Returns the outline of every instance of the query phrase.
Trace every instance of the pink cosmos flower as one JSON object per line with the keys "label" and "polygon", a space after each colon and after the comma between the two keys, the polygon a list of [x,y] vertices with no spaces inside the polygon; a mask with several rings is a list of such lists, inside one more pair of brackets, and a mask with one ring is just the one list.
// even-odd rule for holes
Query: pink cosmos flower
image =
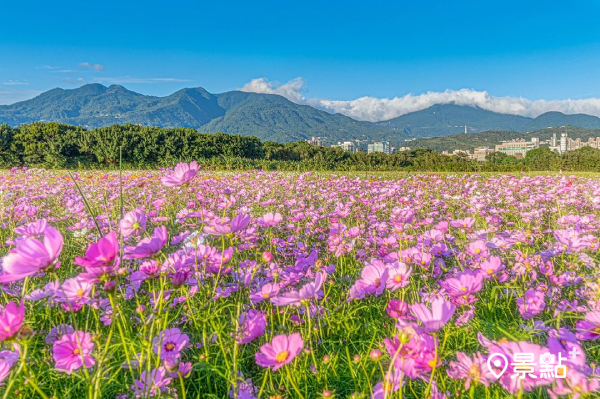
{"label": "pink cosmos flower", "polygon": [[153,339],[153,349],[156,354],[160,353],[160,357],[162,360],[167,359],[175,359],[180,357],[180,352],[189,344],[189,337],[181,332],[178,328],[172,328],[160,333],[159,336]]}
{"label": "pink cosmos flower", "polygon": [[550,398],[554,399],[558,399],[558,397],[568,397],[572,399],[577,399],[584,395],[597,392],[600,388],[600,381],[595,378],[590,378],[583,373],[569,368],[564,379],[556,379],[556,387],[548,391]]}
{"label": "pink cosmos flower", "polygon": [[239,328],[236,340],[238,344],[245,344],[252,341],[263,334],[264,334],[266,327],[266,319],[264,313],[253,309],[251,309],[246,312],[242,313],[239,318]]}
{"label": "pink cosmos flower", "polygon": [[6,350],[2,350],[0,353],[0,385],[2,385],[3,381],[9,376],[13,365],[17,362],[20,356],[18,352]]}
{"label": "pink cosmos flower", "polygon": [[504,266],[501,261],[500,257],[496,256],[492,256],[487,260],[481,263],[480,266],[481,270],[485,273],[486,278],[490,278],[494,276],[499,277],[500,273],[504,270]]}
{"label": "pink cosmos flower", "polygon": [[468,217],[464,219],[457,219],[450,221],[450,225],[456,228],[467,229],[471,228],[475,223],[475,219],[472,218],[472,217]]}
{"label": "pink cosmos flower", "polygon": [[393,299],[389,301],[389,302],[386,308],[386,311],[391,318],[398,319],[404,317],[407,313],[409,309],[407,303],[400,300]]}
{"label": "pink cosmos flower", "polygon": [[109,276],[113,275],[120,262],[119,256],[120,252],[120,248],[116,233],[112,231],[97,242],[89,245],[84,257],[75,257],[74,264],[84,267],[86,270],[85,277],[91,281],[98,283],[103,276]]}
{"label": "pink cosmos flower", "polygon": [[386,265],[380,259],[371,259],[362,270],[360,282],[365,292],[378,296],[382,294],[386,286],[389,275],[389,271]]}
{"label": "pink cosmos flower", "polygon": [[165,226],[160,226],[155,229],[152,236],[143,239],[135,246],[129,246],[125,247],[125,259],[138,259],[152,256],[161,251],[167,241],[168,233]]}
{"label": "pink cosmos flower", "polygon": [[577,338],[581,340],[597,340],[600,336],[600,311],[591,311],[586,314],[584,320],[581,320],[576,323],[577,334]]}
{"label": "pink cosmos flower", "polygon": [[487,366],[487,360],[479,352],[470,357],[462,352],[457,352],[457,361],[450,362],[449,368],[447,371],[448,376],[453,379],[465,379],[465,390],[469,389],[472,381],[482,384],[487,387],[495,378]]}
{"label": "pink cosmos flower", "polygon": [[149,373],[145,371],[142,372],[139,380],[135,380],[132,388],[136,397],[151,397],[159,395],[166,390],[167,385],[169,385],[172,379],[170,377],[166,377],[166,371],[164,367],[160,367],[153,370]]}
{"label": "pink cosmos flower", "polygon": [[33,237],[38,236],[44,234],[45,230],[47,226],[47,222],[44,218],[39,220],[35,221],[22,226],[20,226],[14,229],[14,232],[19,235],[27,237]]}
{"label": "pink cosmos flower", "polygon": [[386,287],[392,291],[395,291],[401,288],[408,286],[410,282],[409,279],[412,273],[412,267],[408,268],[403,262],[395,262],[388,265],[388,278],[386,282]]}
{"label": "pink cosmos flower", "polygon": [[55,297],[56,293],[60,286],[60,283],[57,279],[56,281],[50,282],[45,285],[44,288],[36,289],[32,290],[29,294],[24,296],[23,299],[30,301],[36,301],[44,299],[52,299]]}
{"label": "pink cosmos flower", "polygon": [[298,292],[294,291],[282,294],[281,296],[271,298],[272,303],[277,306],[284,306],[289,305],[296,306],[300,306],[303,301],[313,299],[321,299],[323,292],[320,290],[327,277],[326,273],[321,271],[316,273],[315,279],[315,283],[308,283],[301,288]]}
{"label": "pink cosmos flower", "polygon": [[21,302],[18,306],[14,303],[10,301],[0,312],[0,342],[12,338],[21,328],[24,320],[25,310],[23,302]]}
{"label": "pink cosmos flower", "polygon": [[431,300],[431,309],[426,304],[420,303],[411,305],[411,311],[416,318],[423,324],[427,332],[435,332],[442,328],[452,317],[456,309],[455,305],[450,302],[445,301],[444,299],[439,297]]}
{"label": "pink cosmos flower", "polygon": [[251,217],[244,214],[240,214],[235,217],[230,222],[226,219],[220,219],[222,220],[215,219],[210,226],[206,226],[202,229],[205,233],[215,235],[223,235],[232,234],[236,232],[240,231],[247,227],[251,220]]}
{"label": "pink cosmos flower", "polygon": [[196,161],[192,161],[190,164],[182,162],[177,164],[173,170],[165,175],[161,179],[162,184],[168,187],[178,186],[186,184],[190,182],[196,175],[198,173],[199,167]]}
{"label": "pink cosmos flower", "polygon": [[47,226],[44,233],[44,237],[42,241],[34,238],[24,238],[16,242],[16,247],[3,258],[2,263],[4,274],[0,276],[0,283],[12,282],[20,280],[33,275],[40,271],[45,269],[54,264],[58,257],[63,247],[63,237],[59,231],[50,226]]}
{"label": "pink cosmos flower", "polygon": [[91,291],[93,287],[93,284],[79,277],[71,278],[64,281],[56,292],[56,301],[64,303],[66,308],[72,310],[78,310],[84,304],[89,304],[91,299]]}
{"label": "pink cosmos flower", "polygon": [[283,218],[281,214],[276,212],[277,213],[272,213],[270,212],[265,214],[262,218],[257,221],[259,225],[266,227],[271,227],[275,226],[283,220]]}
{"label": "pink cosmos flower", "polygon": [[64,335],[54,343],[53,350],[53,358],[55,362],[55,368],[68,374],[78,369],[83,366],[87,368],[91,367],[95,364],[95,360],[91,355],[94,345],[90,334],[82,331],[76,331],[73,333]]}
{"label": "pink cosmos flower", "polygon": [[479,292],[482,288],[483,277],[479,273],[475,273],[468,271],[457,273],[456,277],[446,279],[439,284],[447,291],[450,296],[457,297],[463,296]]}
{"label": "pink cosmos flower", "polygon": [[279,286],[275,283],[265,283],[258,292],[251,294],[250,297],[253,303],[258,303],[262,301],[278,295],[279,293]]}
{"label": "pink cosmos flower", "polygon": [[255,359],[257,364],[263,367],[272,367],[272,371],[276,371],[281,367],[289,363],[302,351],[304,343],[300,334],[298,333],[294,333],[289,336],[283,335],[276,335],[271,342],[264,345],[260,348],[260,353],[255,353]]}
{"label": "pink cosmos flower", "polygon": [[123,219],[119,223],[119,230],[122,235],[126,238],[134,234],[138,235],[146,229],[146,221],[147,219],[145,214],[141,212],[135,211],[130,211],[124,215]]}
{"label": "pink cosmos flower", "polygon": [[516,302],[519,307],[519,311],[524,319],[529,319],[534,317],[541,313],[545,308],[545,298],[544,294],[545,293],[531,289],[525,292],[524,298],[517,298]]}

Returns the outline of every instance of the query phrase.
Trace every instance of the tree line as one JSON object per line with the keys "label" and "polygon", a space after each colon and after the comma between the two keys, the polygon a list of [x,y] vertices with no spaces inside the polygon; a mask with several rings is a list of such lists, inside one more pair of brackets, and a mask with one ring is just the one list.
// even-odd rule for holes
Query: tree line
{"label": "tree line", "polygon": [[394,154],[356,152],[351,153],[338,148],[312,146],[305,142],[286,143],[262,142],[256,137],[219,133],[213,134],[201,133],[189,128],[163,128],[132,125],[117,125],[87,130],[81,127],[49,122],[37,122],[14,127],[0,124],[0,167],[6,168],[20,166],[68,169],[73,168],[93,169],[130,168],[152,168],[170,166],[181,161],[197,160],[205,169],[249,169],[282,170],[392,171],[396,170],[417,171],[459,172],[506,171],[600,171],[600,150],[587,147],[559,155],[544,147],[529,151],[523,160],[500,153],[489,154],[485,162],[477,162],[462,155],[448,156],[426,149],[399,152]]}

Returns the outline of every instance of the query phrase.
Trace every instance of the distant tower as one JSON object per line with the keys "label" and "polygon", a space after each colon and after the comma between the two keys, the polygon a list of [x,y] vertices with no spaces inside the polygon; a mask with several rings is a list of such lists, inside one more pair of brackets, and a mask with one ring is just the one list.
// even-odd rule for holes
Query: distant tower
{"label": "distant tower", "polygon": [[467,134],[467,126],[465,123],[465,128],[464,133]]}

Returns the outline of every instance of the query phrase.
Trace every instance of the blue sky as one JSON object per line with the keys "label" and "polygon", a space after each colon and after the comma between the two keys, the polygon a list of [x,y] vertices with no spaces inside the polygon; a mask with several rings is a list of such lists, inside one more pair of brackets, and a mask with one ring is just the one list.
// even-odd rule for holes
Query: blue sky
{"label": "blue sky", "polygon": [[366,96],[380,99],[400,96],[467,89],[497,97],[555,100],[600,98],[600,30],[598,26],[600,1],[500,1],[356,2],[322,1],[284,2],[279,1],[247,2],[222,1],[218,2],[182,1],[135,3],[111,0],[98,2],[6,2],[2,6],[3,21],[0,27],[0,103],[10,103],[55,87],[72,88],[85,83],[122,84],[132,90],[151,95],[167,95],[182,87],[202,86],[212,93],[242,88],[255,78],[285,83],[300,76],[304,84],[301,95],[311,99],[352,100]]}

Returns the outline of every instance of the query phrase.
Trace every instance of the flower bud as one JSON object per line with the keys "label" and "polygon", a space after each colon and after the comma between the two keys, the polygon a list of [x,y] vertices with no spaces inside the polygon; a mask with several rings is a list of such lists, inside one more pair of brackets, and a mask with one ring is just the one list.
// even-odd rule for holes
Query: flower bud
{"label": "flower bud", "polygon": [[104,291],[107,292],[114,292],[116,287],[116,283],[113,281],[106,281],[104,285]]}
{"label": "flower bud", "polygon": [[378,349],[374,349],[372,350],[371,350],[369,355],[372,360],[374,361],[378,361],[382,356],[382,352]]}
{"label": "flower bud", "polygon": [[267,251],[263,252],[261,257],[263,261],[263,262],[268,263],[272,262],[274,258],[273,254],[270,252]]}

